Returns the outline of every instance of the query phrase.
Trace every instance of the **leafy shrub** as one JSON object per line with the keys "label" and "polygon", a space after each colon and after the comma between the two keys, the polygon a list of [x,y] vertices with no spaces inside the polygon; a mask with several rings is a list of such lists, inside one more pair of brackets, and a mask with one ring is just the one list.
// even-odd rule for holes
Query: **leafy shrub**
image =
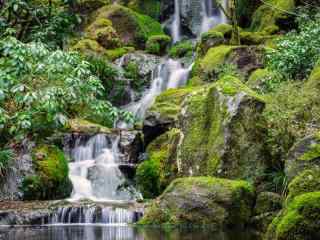
{"label": "leafy shrub", "polygon": [[298,31],[293,31],[287,34],[276,42],[276,49],[269,51],[266,58],[268,66],[273,70],[277,71],[287,78],[292,79],[302,79],[309,75],[320,54],[320,18],[317,18],[317,20],[309,21],[299,21],[300,25]]}
{"label": "leafy shrub", "polygon": [[103,97],[104,89],[98,77],[91,72],[90,64],[75,52],[51,51],[43,44],[39,43],[24,44],[13,38],[6,38],[0,42],[0,77],[1,81],[0,90],[0,122],[3,130],[14,136],[19,137],[31,132],[38,133],[45,133],[54,129],[64,127],[68,118],[79,117],[106,125],[111,126],[116,119],[121,118],[122,113],[115,108],[107,101]]}
{"label": "leafy shrub", "polygon": [[14,29],[10,32],[14,33],[17,38],[23,41],[32,41],[35,39],[45,42],[52,48],[60,47],[62,48],[67,36],[71,35],[74,31],[75,26],[80,22],[80,18],[68,10],[72,1],[56,0],[58,1],[37,1],[15,0],[9,0],[4,2],[4,6],[0,10],[0,36],[8,34],[7,29]]}
{"label": "leafy shrub", "polygon": [[165,35],[157,35],[149,38],[146,44],[146,50],[148,53],[161,55],[165,53],[168,45],[171,43],[171,39],[169,36]]}

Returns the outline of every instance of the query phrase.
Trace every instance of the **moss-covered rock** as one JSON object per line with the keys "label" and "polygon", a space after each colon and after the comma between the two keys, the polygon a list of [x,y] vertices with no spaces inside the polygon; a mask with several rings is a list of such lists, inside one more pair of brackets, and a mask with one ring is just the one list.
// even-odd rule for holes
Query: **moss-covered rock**
{"label": "moss-covered rock", "polygon": [[100,19],[109,19],[112,23],[113,27],[119,36],[124,45],[128,45],[133,46],[139,48],[144,48],[146,42],[151,36],[164,34],[160,23],[159,23],[150,17],[136,12],[130,9],[117,4],[113,4],[101,8],[97,11],[95,21],[100,21]]}
{"label": "moss-covered rock", "polygon": [[90,122],[86,120],[80,119],[71,119],[73,120],[69,120],[68,124],[67,131],[71,132],[80,133],[90,134],[101,133],[105,133],[107,134],[112,132],[112,130],[104,126]]}
{"label": "moss-covered rock", "polygon": [[33,158],[33,163],[35,167],[36,171],[36,175],[31,176],[27,176],[23,181],[22,186],[23,195],[24,199],[29,200],[45,200],[62,199],[70,196],[72,189],[72,185],[68,177],[68,162],[64,154],[60,149],[55,146],[51,145],[39,145],[34,149],[32,154]]}
{"label": "moss-covered rock", "polygon": [[319,239],[320,235],[320,192],[312,192],[297,196],[290,203],[273,221],[270,225],[268,229],[267,233],[264,239],[269,240],[308,240]]}
{"label": "moss-covered rock", "polygon": [[297,196],[305,193],[317,191],[320,191],[320,169],[315,169],[313,170],[306,170],[302,172],[291,181],[288,187],[288,191],[287,202],[288,203]]}
{"label": "moss-covered rock", "polygon": [[278,194],[271,192],[263,192],[259,194],[258,193],[254,210],[254,214],[258,215],[269,212],[275,212],[281,210],[282,206],[282,197]]}
{"label": "moss-covered rock", "polygon": [[81,40],[73,46],[72,45],[71,50],[80,52],[82,54],[86,56],[102,56],[106,53],[106,49],[100,45],[97,41],[89,39],[83,39]]}
{"label": "moss-covered rock", "polygon": [[195,64],[192,74],[193,76],[197,76],[201,78],[203,82],[214,81],[219,77],[219,71],[221,66],[230,65],[234,65],[238,71],[244,78],[245,82],[252,72],[259,68],[263,67],[263,56],[264,50],[262,47],[252,46],[237,46],[221,45],[213,48],[210,48],[206,55],[202,59],[198,59]]}
{"label": "moss-covered rock", "polygon": [[126,6],[127,6],[135,11],[149,16],[157,20],[159,20],[160,14],[160,0],[122,0],[119,2],[126,4]]}
{"label": "moss-covered rock", "polygon": [[264,121],[261,114],[264,108],[264,99],[246,86],[237,78],[231,76],[227,76],[213,84],[195,91],[187,97],[182,106],[183,111],[179,118],[179,122],[178,127],[182,130],[184,137],[179,150],[181,153],[181,171],[184,176],[197,175],[203,175],[220,176],[230,178],[240,178],[254,181],[266,167],[267,160],[267,156],[264,145],[265,137],[265,131],[262,127]]}
{"label": "moss-covered rock", "polygon": [[146,210],[145,215],[139,224],[148,224],[187,225],[191,224],[199,226],[204,225],[209,225],[214,228],[220,230],[226,227],[242,227],[248,222],[251,212],[254,196],[254,189],[250,184],[244,181],[235,181],[224,179],[205,177],[192,178],[181,178],[174,181],[171,184],[160,197],[153,202]]}
{"label": "moss-covered rock", "polygon": [[136,177],[137,183],[142,193],[145,198],[153,198],[157,196],[162,193],[162,192],[177,175],[178,172],[176,158],[177,151],[176,150],[179,142],[180,136],[180,131],[174,128],[169,131],[161,135],[153,141],[147,148],[148,159],[140,164],[139,165],[137,171]]}
{"label": "moss-covered rock", "polygon": [[290,15],[287,12],[293,11],[295,7],[295,0],[270,0],[258,8],[253,15],[251,26],[251,30],[256,31],[264,32],[268,34],[271,34],[279,31],[279,27],[281,23],[287,21]]}
{"label": "moss-covered rock", "polygon": [[132,47],[121,47],[123,48],[110,49],[106,50],[104,55],[108,60],[113,61],[119,58],[120,58],[126,54],[134,52],[136,50]]}
{"label": "moss-covered rock", "polygon": [[149,53],[159,55],[164,55],[168,46],[171,42],[171,37],[170,37],[166,35],[156,35],[149,38],[146,44],[146,51]]}
{"label": "moss-covered rock", "polygon": [[181,41],[172,46],[170,50],[169,51],[169,56],[173,58],[177,58],[190,57],[193,55],[194,48],[194,44],[190,41]]}
{"label": "moss-covered rock", "polygon": [[312,136],[309,136],[296,143],[289,152],[287,160],[285,162],[285,172],[288,179],[290,181],[296,176],[305,170],[310,170],[320,169],[320,136],[318,132]]}
{"label": "moss-covered rock", "polygon": [[[215,30],[211,30],[201,35],[201,39],[198,45],[197,50],[198,54],[203,55],[205,55],[208,51],[209,49],[223,44],[226,43],[226,39],[224,38],[224,34]],[[229,26],[228,24],[227,26]]]}

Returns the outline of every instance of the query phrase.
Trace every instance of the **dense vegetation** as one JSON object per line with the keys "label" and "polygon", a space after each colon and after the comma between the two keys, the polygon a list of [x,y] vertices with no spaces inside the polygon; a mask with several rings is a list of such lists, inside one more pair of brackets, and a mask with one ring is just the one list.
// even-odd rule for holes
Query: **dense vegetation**
{"label": "dense vegetation", "polygon": [[[6,174],[25,149],[26,142],[33,142],[28,149],[34,169],[32,175],[23,177],[20,188],[26,200],[49,200],[68,197],[72,189],[68,176],[68,160],[62,150],[61,141],[65,133],[74,132],[93,135],[79,126],[72,126],[76,123],[93,126],[108,132],[120,121],[130,122],[131,129],[146,137],[139,149],[145,149],[145,153],[136,152],[137,165],[135,178],[137,187],[146,199],[158,199],[149,203],[142,224],[211,224],[219,228],[252,226],[265,234],[265,239],[317,239],[319,232],[319,217],[320,99],[320,1],[296,0],[230,0],[228,6],[223,8],[222,1],[214,2],[226,14],[227,22],[216,26],[200,35],[193,28],[197,25],[194,9],[181,9],[181,40],[173,44],[169,33],[174,11],[173,1],[161,0],[63,0],[6,0],[0,2],[0,179],[5,180]],[[132,114],[120,108],[135,99],[139,100],[151,83],[152,71],[168,56],[186,66],[193,63],[186,86],[165,91],[157,97],[147,113],[147,122],[136,122]],[[193,4],[184,4],[181,8],[187,8]],[[196,5],[200,1],[188,0]]]}

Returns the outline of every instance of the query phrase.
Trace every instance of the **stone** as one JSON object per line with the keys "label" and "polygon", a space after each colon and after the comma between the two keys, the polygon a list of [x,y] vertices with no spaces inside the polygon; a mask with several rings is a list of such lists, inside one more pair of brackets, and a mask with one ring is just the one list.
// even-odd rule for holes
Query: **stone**
{"label": "stone", "polygon": [[230,227],[241,228],[245,226],[249,221],[254,200],[254,189],[250,184],[244,181],[235,181],[224,179],[205,177],[180,178],[173,181],[161,196],[152,202],[150,206],[146,209],[144,217],[139,223],[142,224],[149,224],[160,225],[164,224],[177,225],[208,225],[212,228],[218,230]]}

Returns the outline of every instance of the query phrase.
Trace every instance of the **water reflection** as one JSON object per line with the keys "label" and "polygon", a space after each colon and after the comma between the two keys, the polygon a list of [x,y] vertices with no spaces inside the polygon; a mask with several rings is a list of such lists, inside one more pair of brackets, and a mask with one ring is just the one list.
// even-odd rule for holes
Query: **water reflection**
{"label": "water reflection", "polygon": [[69,226],[63,225],[65,226],[53,226],[31,227],[0,228],[0,239],[13,240],[89,240],[206,240],[210,239],[215,240],[231,240],[235,239],[240,240],[257,240],[257,238],[245,232],[229,233],[214,233],[208,229],[183,229],[166,231],[159,228],[138,228],[127,226]]}

